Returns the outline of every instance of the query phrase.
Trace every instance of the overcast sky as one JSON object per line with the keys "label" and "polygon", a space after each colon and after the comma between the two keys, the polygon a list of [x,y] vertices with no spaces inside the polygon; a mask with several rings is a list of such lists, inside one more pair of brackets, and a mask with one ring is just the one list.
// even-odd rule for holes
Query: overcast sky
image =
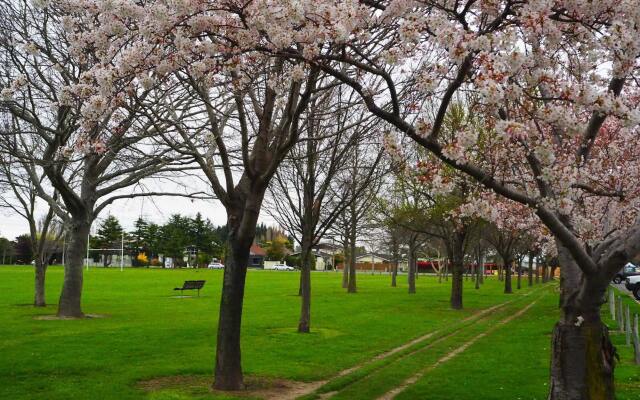
{"label": "overcast sky", "polygon": [[[148,220],[159,223],[165,222],[171,214],[177,213],[188,216],[194,216],[199,212],[206,218],[210,219],[214,225],[224,225],[226,221],[226,214],[224,208],[217,200],[206,201],[172,197],[157,197],[155,198],[139,198],[127,200],[122,200],[106,209],[99,217],[100,220],[110,214],[116,216],[126,230],[131,230],[136,219],[141,216]],[[24,219],[8,210],[0,210],[0,236],[13,240],[17,235],[28,233],[28,226]],[[276,223],[265,213],[261,213],[260,221],[270,225]],[[98,223],[94,222],[92,230],[97,229]]]}

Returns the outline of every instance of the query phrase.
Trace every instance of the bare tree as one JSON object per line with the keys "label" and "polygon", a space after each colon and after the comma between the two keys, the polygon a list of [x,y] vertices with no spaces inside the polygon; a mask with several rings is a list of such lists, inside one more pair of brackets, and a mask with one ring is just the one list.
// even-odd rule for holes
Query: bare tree
{"label": "bare tree", "polygon": [[[332,184],[337,174],[344,172],[345,161],[360,141],[372,136],[380,136],[363,115],[363,109],[352,101],[353,92],[344,93],[341,87],[337,87],[312,98],[303,118],[301,140],[292,150],[277,171],[270,187],[266,210],[300,245],[301,273],[300,283],[301,309],[298,332],[308,333],[310,329],[311,303],[311,252],[344,210],[350,205],[349,201],[339,203],[328,201],[333,189]],[[367,187],[360,184],[360,192]],[[358,196],[352,196],[351,201]]]}
{"label": "bare tree", "polygon": [[[0,190],[2,194],[0,198],[0,207],[9,209],[21,217],[28,223],[30,243],[33,252],[35,276],[34,299],[34,307],[46,307],[45,288],[45,279],[46,271],[50,261],[50,255],[54,248],[53,244],[60,239],[63,230],[56,227],[54,208],[51,206],[47,207],[44,216],[38,217],[37,205],[39,197],[36,189],[20,160],[13,159],[11,155],[0,153]],[[39,176],[40,183],[46,178],[40,169]],[[51,199],[57,200],[57,193],[51,193]]]}
{"label": "bare tree", "polygon": [[370,219],[372,208],[383,182],[384,176],[388,173],[388,168],[382,165],[383,157],[383,151],[380,141],[370,140],[361,142],[353,150],[350,155],[345,161],[345,166],[334,180],[335,187],[332,191],[330,207],[342,204],[348,205],[336,220],[331,230],[334,237],[339,237],[344,249],[343,286],[350,293],[356,293],[357,289],[356,280],[356,248],[359,234],[366,228],[364,222]]}

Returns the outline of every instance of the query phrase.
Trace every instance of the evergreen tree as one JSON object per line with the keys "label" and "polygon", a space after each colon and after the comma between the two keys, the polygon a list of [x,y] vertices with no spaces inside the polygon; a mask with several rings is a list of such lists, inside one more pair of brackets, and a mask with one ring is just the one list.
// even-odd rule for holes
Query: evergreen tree
{"label": "evergreen tree", "polygon": [[[92,247],[100,249],[117,249],[121,247],[123,229],[116,217],[109,215],[100,225],[96,235],[93,239]],[[103,264],[105,268],[111,265],[113,254],[120,253],[116,250],[104,250],[100,252],[103,256]]]}

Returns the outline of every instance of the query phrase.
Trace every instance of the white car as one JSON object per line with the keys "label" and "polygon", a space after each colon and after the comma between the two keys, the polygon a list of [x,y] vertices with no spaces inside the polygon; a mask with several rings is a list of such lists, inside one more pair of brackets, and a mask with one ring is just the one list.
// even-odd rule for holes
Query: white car
{"label": "white car", "polygon": [[275,270],[282,271],[293,271],[296,269],[292,267],[284,264],[277,264],[273,266],[274,271]]}
{"label": "white car", "polygon": [[210,269],[224,269],[224,265],[220,263],[216,262],[213,262],[209,264],[207,268]]}
{"label": "white car", "polygon": [[630,276],[626,278],[625,283],[625,287],[633,293],[635,298],[639,300],[640,300],[640,275],[636,275],[634,276]]}

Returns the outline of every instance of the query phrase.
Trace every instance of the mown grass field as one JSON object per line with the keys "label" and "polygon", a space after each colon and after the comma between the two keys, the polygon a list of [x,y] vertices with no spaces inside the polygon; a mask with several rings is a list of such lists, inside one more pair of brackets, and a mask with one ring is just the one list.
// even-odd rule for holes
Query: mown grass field
{"label": "mown grass field", "polygon": [[[492,278],[478,291],[465,281],[464,310],[455,312],[448,307],[450,281],[439,284],[435,278],[419,277],[415,296],[406,293],[405,277],[399,277],[399,288],[390,288],[388,275],[358,275],[358,294],[348,294],[341,290],[339,273],[313,273],[312,333],[304,336],[295,332],[299,310],[298,273],[249,271],[247,281],[242,345],[244,370],[247,375],[301,381],[331,380],[307,398],[330,392],[335,399],[374,399],[470,340],[476,340],[462,352],[427,372],[398,395],[398,399],[545,399],[548,370],[550,332],[557,315],[557,296],[555,283],[524,288],[511,295],[502,294],[502,283]],[[138,382],[158,377],[191,376],[201,379],[212,374],[215,351],[215,336],[222,272],[201,270],[141,270],[93,269],[85,274],[84,312],[105,317],[82,320],[37,320],[35,316],[54,313],[62,279],[62,268],[50,268],[47,275],[47,299],[50,306],[44,309],[31,308],[33,273],[30,267],[0,267],[0,399],[212,399],[231,398],[209,392],[204,386],[178,385],[153,391],[143,390]],[[631,365],[631,349],[619,345],[621,362],[617,369],[618,399],[640,399],[640,367]],[[431,331],[433,338],[337,379],[330,379],[337,373]],[[173,289],[189,278],[208,280],[200,298],[176,298]],[[508,304],[471,323],[464,319],[508,300]],[[535,301],[521,316],[501,325],[503,320]],[[624,337],[613,333],[614,342],[623,345]]]}

